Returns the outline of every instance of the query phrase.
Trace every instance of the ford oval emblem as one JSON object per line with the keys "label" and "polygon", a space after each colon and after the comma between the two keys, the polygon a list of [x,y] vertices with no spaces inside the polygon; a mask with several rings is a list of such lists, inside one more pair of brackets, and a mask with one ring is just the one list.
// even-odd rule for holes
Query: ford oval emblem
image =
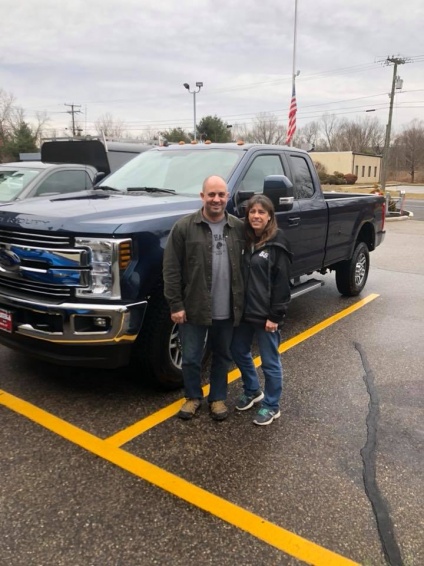
{"label": "ford oval emblem", "polygon": [[18,255],[12,251],[3,249],[0,249],[0,270],[10,272],[15,272],[19,270],[21,263],[21,261]]}

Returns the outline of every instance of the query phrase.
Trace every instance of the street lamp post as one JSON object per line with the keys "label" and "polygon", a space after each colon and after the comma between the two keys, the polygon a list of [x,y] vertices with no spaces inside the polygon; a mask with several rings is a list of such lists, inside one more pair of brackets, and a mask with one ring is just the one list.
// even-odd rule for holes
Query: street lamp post
{"label": "street lamp post", "polygon": [[196,114],[196,94],[200,91],[203,86],[203,82],[196,82],[196,88],[192,90],[190,90],[190,86],[187,82],[182,85],[187,89],[190,94],[193,94],[193,105],[194,127],[194,141],[197,141],[197,135]]}

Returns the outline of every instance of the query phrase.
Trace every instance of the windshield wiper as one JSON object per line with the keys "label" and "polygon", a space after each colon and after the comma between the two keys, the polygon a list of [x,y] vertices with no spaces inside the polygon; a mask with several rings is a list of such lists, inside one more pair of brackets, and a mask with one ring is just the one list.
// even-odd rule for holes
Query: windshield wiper
{"label": "windshield wiper", "polygon": [[111,191],[123,193],[121,190],[113,187],[103,185],[103,186],[98,185],[93,187],[93,190],[100,190],[98,189],[105,190],[109,190]]}
{"label": "windshield wiper", "polygon": [[149,187],[146,186],[142,187],[131,187],[127,188],[127,192],[163,192],[173,194],[175,194],[176,191],[172,189],[163,188],[155,187]]}

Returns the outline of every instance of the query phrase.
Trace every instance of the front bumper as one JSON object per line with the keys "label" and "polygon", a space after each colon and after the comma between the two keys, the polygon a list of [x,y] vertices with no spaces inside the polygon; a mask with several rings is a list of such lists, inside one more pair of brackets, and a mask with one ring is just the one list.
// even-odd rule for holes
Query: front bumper
{"label": "front bumper", "polygon": [[[104,368],[119,368],[130,363],[133,344],[141,328],[147,304],[146,301],[124,305],[68,303],[56,304],[30,301],[26,299],[6,296],[0,293],[0,309],[11,317],[10,332],[0,329],[0,343],[15,350],[48,362],[62,365]],[[107,322],[107,328],[93,328],[93,324],[98,318]]]}
{"label": "front bumper", "polygon": [[11,297],[0,293],[0,308],[11,313],[12,323],[12,333],[0,331],[0,342],[6,334],[9,342],[13,335],[31,338],[51,343],[89,345],[89,344],[114,345],[118,343],[132,343],[136,339],[142,323],[146,307],[147,301],[124,305],[104,304],[64,303],[59,304],[38,302],[31,301],[23,298]]}

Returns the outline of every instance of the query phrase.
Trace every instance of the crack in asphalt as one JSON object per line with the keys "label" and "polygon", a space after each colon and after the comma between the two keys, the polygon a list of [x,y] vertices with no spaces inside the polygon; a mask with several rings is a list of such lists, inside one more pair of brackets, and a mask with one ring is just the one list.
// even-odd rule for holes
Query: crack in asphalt
{"label": "crack in asphalt", "polygon": [[379,489],[376,477],[376,455],[378,424],[380,412],[380,403],[377,390],[375,386],[374,374],[367,359],[365,351],[360,344],[355,342],[354,344],[356,349],[360,355],[365,373],[363,377],[369,397],[368,412],[366,420],[367,432],[367,440],[360,452],[363,463],[363,476],[365,491],[370,502],[373,510],[381,543],[386,561],[391,566],[404,566],[400,550],[396,540],[393,524],[390,515],[389,507]]}

